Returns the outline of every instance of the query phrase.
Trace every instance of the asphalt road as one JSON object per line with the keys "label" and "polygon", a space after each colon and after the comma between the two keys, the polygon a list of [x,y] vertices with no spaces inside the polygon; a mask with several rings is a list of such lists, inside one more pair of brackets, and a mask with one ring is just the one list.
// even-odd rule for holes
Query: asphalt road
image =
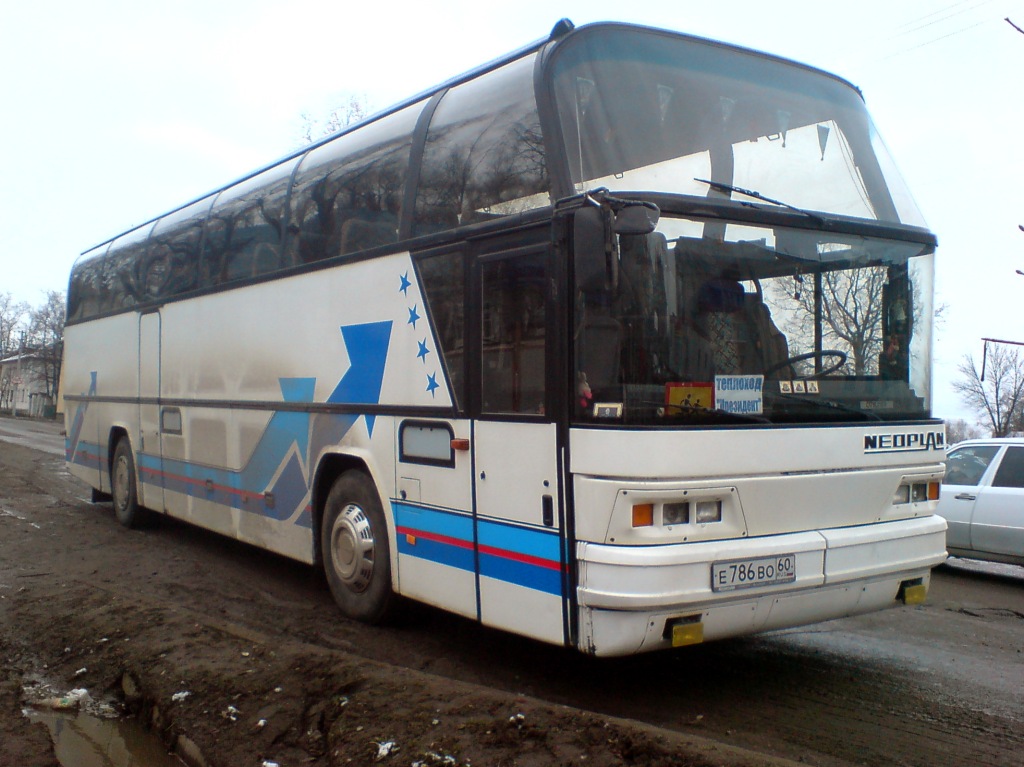
{"label": "asphalt road", "polygon": [[51,421],[22,418],[0,417],[0,440],[30,448],[49,454],[63,456],[65,452],[63,432],[63,423]]}

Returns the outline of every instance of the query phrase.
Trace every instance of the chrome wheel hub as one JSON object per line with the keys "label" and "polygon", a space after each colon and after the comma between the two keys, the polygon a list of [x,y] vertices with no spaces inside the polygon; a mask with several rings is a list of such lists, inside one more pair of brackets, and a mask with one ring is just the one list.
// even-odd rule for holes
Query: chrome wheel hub
{"label": "chrome wheel hub", "polygon": [[369,520],[363,510],[357,505],[351,503],[345,506],[335,521],[331,531],[330,546],[333,571],[339,580],[353,592],[361,592],[367,589],[372,579],[374,543],[373,533]]}

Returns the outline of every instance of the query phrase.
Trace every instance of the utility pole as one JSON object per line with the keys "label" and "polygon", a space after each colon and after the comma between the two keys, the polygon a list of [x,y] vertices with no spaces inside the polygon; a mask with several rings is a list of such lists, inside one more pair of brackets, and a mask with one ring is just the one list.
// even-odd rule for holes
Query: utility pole
{"label": "utility pole", "polygon": [[17,418],[18,395],[19,389],[22,383],[22,361],[24,354],[25,336],[25,332],[21,331],[19,350],[14,383],[12,405],[12,417]]}

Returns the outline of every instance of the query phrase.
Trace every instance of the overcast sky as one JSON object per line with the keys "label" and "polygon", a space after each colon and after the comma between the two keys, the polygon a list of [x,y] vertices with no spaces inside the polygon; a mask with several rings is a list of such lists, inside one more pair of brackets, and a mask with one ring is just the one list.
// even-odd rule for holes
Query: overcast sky
{"label": "overcast sky", "polygon": [[377,110],[548,34],[562,15],[578,24],[610,19],[658,26],[761,49],[834,72],[862,88],[870,111],[940,244],[937,266],[938,303],[948,305],[935,345],[934,412],[943,417],[966,416],[950,386],[962,355],[980,357],[982,336],[1024,341],[1024,268],[1024,106],[1024,36],[1004,21],[1007,16],[1024,28],[1022,0],[862,0],[855,4],[799,0],[777,2],[658,0],[630,3],[595,0],[526,0],[502,4],[463,0],[388,3],[345,0],[48,0],[21,2],[0,0],[0,291],[37,305],[47,290],[65,290],[69,271],[79,252],[293,150],[300,144],[303,112],[320,117],[355,93]]}

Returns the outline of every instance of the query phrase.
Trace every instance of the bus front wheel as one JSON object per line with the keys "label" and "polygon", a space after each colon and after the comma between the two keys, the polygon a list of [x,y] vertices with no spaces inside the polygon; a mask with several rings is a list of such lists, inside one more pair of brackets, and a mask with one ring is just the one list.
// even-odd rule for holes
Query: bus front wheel
{"label": "bus front wheel", "polygon": [[341,475],[332,486],[325,503],[321,532],[321,546],[325,574],[334,599],[346,616],[370,624],[382,623],[392,615],[396,598],[392,588],[389,541],[386,521],[376,489],[367,475],[361,471],[351,470]]}
{"label": "bus front wheel", "polygon": [[146,520],[146,512],[138,505],[138,492],[134,459],[128,438],[123,438],[118,441],[114,454],[111,469],[111,496],[114,510],[118,521],[124,526],[132,529],[142,527]]}

